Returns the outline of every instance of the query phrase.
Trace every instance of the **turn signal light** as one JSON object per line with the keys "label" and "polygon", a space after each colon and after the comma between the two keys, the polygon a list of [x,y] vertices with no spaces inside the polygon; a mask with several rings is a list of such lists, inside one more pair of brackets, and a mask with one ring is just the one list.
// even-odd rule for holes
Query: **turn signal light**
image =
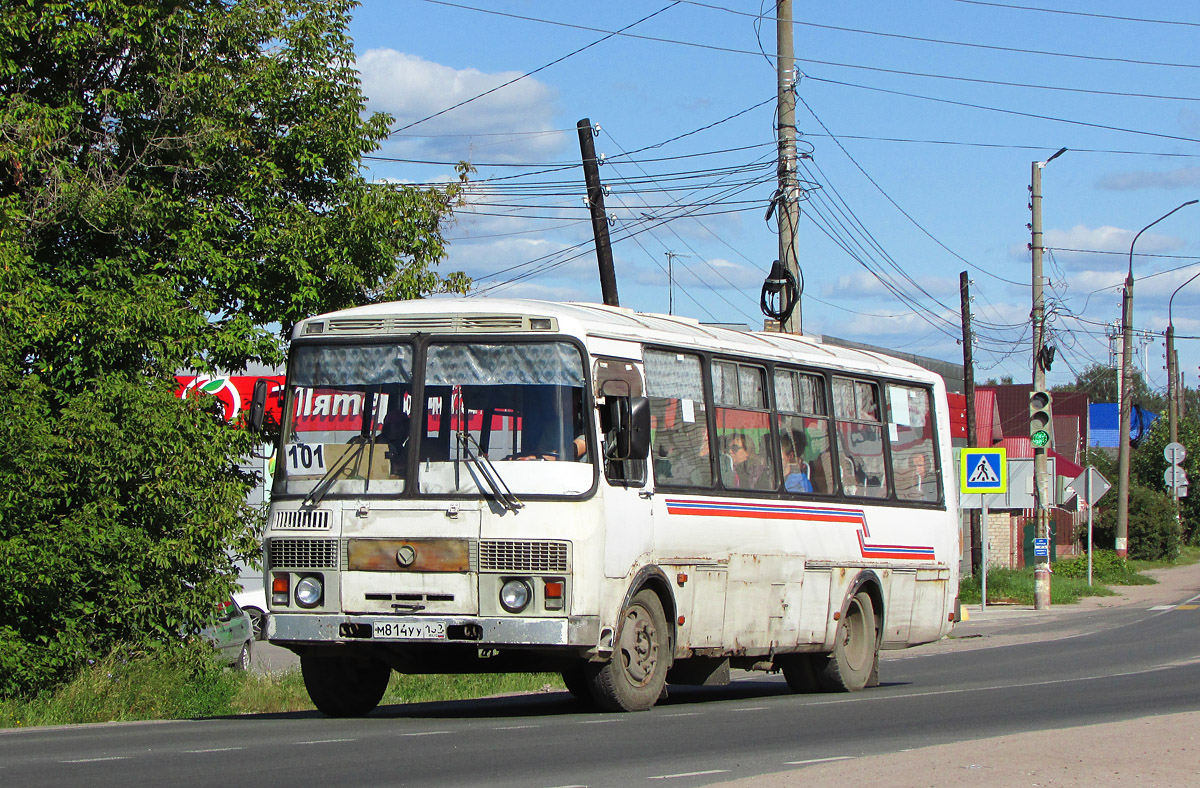
{"label": "turn signal light", "polygon": [[271,602],[273,606],[286,606],[289,604],[290,590],[290,581],[289,574],[276,574],[272,580],[272,597]]}

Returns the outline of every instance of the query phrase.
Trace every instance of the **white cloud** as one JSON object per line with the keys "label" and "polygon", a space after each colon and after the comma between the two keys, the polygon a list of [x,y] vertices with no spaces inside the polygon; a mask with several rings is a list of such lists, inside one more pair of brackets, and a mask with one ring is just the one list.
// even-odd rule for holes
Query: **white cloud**
{"label": "white cloud", "polygon": [[[1043,237],[1045,247],[1053,253],[1056,261],[1071,270],[1110,270],[1127,269],[1129,248],[1135,237],[1136,231],[1110,226],[1091,228],[1081,224],[1067,230],[1057,229],[1046,230]],[[1187,245],[1178,237],[1146,232],[1138,238],[1135,254],[1162,254],[1177,253]],[[1029,260],[1030,253],[1027,246],[1014,244],[1009,250],[1010,258]]]}
{"label": "white cloud", "polygon": [[1098,180],[1097,188],[1115,191],[1127,191],[1149,189],[1172,189],[1193,188],[1200,185],[1200,167],[1187,167],[1165,171],[1135,171],[1108,175]]}
{"label": "white cloud", "polygon": [[[576,136],[555,131],[556,91],[534,78],[527,77],[394,136],[385,149],[386,154],[500,162],[528,162],[550,159]],[[520,72],[485,73],[474,68],[456,69],[390,48],[368,50],[357,62],[369,110],[392,114],[395,129],[439,112],[521,76]]]}

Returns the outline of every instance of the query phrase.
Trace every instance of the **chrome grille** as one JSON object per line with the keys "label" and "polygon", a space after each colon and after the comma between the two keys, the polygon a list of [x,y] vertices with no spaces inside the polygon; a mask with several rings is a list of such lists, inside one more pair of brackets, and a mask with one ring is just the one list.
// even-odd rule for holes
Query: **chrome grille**
{"label": "chrome grille", "polygon": [[480,571],[494,571],[540,573],[566,573],[568,569],[568,545],[564,542],[486,540],[480,542],[479,553]]}
{"label": "chrome grille", "polygon": [[331,512],[327,510],[318,510],[314,511],[275,511],[271,527],[276,530],[307,530],[311,531],[324,530],[331,530]]}
{"label": "chrome grille", "polygon": [[318,568],[335,569],[339,568],[339,539],[306,539],[274,538],[267,541],[268,563],[273,568]]}

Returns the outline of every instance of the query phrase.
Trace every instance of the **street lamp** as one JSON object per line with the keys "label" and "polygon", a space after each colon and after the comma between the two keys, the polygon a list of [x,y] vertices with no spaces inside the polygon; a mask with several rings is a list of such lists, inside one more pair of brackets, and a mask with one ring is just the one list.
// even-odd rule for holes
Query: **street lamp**
{"label": "street lamp", "polygon": [[1141,229],[1134,237],[1130,247],[1128,271],[1122,301],[1122,370],[1119,395],[1120,409],[1120,433],[1117,525],[1116,532],[1116,551],[1121,558],[1127,554],[1128,542],[1128,502],[1129,486],[1131,406],[1129,393],[1132,349],[1132,304],[1134,280],[1132,270],[1134,247],[1138,239],[1147,230],[1185,207],[1196,204],[1199,200],[1190,200],[1178,206]]}
{"label": "street lamp", "polygon": [[1177,383],[1178,371],[1174,348],[1174,334],[1172,313],[1174,296],[1182,289],[1200,276],[1199,271],[1183,283],[1173,292],[1169,300],[1168,309],[1168,325],[1166,333],[1166,346],[1168,373],[1168,406],[1170,442],[1178,442],[1177,423],[1179,412]]}

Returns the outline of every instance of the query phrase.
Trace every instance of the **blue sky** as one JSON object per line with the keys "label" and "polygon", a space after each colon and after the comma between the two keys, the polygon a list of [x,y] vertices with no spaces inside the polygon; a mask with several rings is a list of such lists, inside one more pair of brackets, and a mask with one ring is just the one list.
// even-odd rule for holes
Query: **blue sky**
{"label": "blue sky", "polygon": [[[800,176],[809,187],[798,232],[804,330],[960,362],[959,271],[969,271],[977,336],[976,376],[1031,380],[1030,164],[1069,148],[1043,170],[1046,304],[1057,356],[1048,381],[1066,382],[1093,363],[1110,363],[1109,325],[1118,319],[1130,244],[1138,230],[1200,192],[1200,7],[1183,2],[929,0],[917,3],[795,2],[795,49],[799,70],[797,124],[806,158]],[[368,164],[375,178],[422,183],[452,179],[451,163],[466,159],[477,167],[467,202],[457,213],[444,270],[464,270],[488,296],[600,301],[600,289],[586,206],[576,122],[585,117],[601,127],[598,137],[621,304],[645,311],[668,312],[667,252],[673,253],[673,311],[702,320],[762,326],[758,292],[776,254],[776,225],[764,215],[774,189],[775,27],[772,2],[639,0],[585,4],[526,0],[365,0],[351,27],[369,108],[394,115],[396,132]],[[1200,356],[1200,280],[1176,291],[1200,269],[1200,204],[1181,210],[1142,235],[1136,244],[1134,325],[1150,334],[1137,344],[1137,363],[1155,389],[1166,386],[1164,340],[1169,297],[1185,383],[1195,387]]]}

